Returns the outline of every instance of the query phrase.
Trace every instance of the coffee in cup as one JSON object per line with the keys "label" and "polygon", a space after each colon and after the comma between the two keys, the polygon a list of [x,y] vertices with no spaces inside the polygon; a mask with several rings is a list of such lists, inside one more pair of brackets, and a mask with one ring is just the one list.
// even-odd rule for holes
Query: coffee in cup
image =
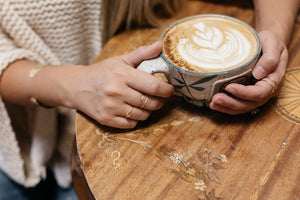
{"label": "coffee in cup", "polygon": [[184,18],[170,25],[159,39],[163,42],[163,49],[161,54],[158,58],[142,62],[138,69],[153,73],[161,72],[165,74],[170,82],[174,87],[177,95],[183,96],[190,102],[197,105],[206,105],[210,102],[213,95],[218,92],[221,92],[226,85],[233,82],[245,84],[249,84],[249,81],[252,71],[260,55],[261,49],[261,45],[259,37],[253,28],[247,24],[235,18],[222,15],[209,14],[205,15],[200,15]]}

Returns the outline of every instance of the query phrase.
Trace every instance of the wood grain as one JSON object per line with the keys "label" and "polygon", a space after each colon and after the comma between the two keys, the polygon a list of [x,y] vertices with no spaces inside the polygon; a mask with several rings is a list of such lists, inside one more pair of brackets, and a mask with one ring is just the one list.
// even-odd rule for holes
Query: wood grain
{"label": "wood grain", "polygon": [[[300,200],[300,127],[295,119],[286,117],[278,109],[282,104],[277,99],[273,99],[263,106],[258,114],[254,116],[250,114],[232,116],[187,104],[183,99],[174,96],[168,100],[162,109],[153,113],[147,121],[142,122],[133,130],[122,130],[106,127],[99,124],[82,114],[77,114],[76,125],[76,133],[77,149],[83,171],[92,194],[97,199],[150,199],[181,199],[210,200],[214,199],[243,200],[249,199],[254,200]],[[100,61],[108,57],[126,53],[142,45],[149,44],[157,40],[165,27],[176,20],[186,16],[205,13],[216,13],[230,15],[253,25],[253,9],[249,1],[237,2],[231,4],[227,1],[203,1],[192,1],[173,18],[164,20],[162,27],[157,29],[140,29],[124,32],[111,39],[105,46],[96,61]],[[300,67],[300,25],[297,21],[289,49],[290,57],[289,69]],[[293,75],[300,79],[298,70],[291,70],[298,72]],[[282,93],[290,92],[284,87]]]}

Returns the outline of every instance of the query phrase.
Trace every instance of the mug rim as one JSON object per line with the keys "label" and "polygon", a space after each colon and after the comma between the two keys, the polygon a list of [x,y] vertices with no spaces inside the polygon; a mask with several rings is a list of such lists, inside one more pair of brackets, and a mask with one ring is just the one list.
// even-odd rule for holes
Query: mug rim
{"label": "mug rim", "polygon": [[184,69],[179,67],[173,63],[164,55],[163,50],[160,55],[167,64],[187,74],[191,74],[193,75],[197,74],[208,75],[217,75],[224,74],[232,72],[234,72],[248,66],[252,63],[260,56],[261,52],[261,41],[258,34],[254,28],[245,22],[241,20],[227,15],[217,14],[198,14],[200,15],[196,15],[185,17],[174,22],[169,25],[161,35],[159,39],[161,41],[163,41],[163,39],[166,33],[173,27],[177,24],[182,22],[183,21],[189,20],[195,18],[208,16],[206,17],[213,17],[213,16],[217,17],[226,18],[235,21],[244,25],[250,29],[254,34],[257,40],[258,44],[258,46],[256,54],[249,61],[238,67],[231,69],[222,71],[212,72],[196,72]]}

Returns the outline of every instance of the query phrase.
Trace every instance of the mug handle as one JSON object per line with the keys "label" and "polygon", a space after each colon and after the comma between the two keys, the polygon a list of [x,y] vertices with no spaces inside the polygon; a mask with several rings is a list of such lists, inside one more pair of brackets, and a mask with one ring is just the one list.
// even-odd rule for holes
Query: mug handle
{"label": "mug handle", "polygon": [[140,63],[140,65],[136,68],[139,70],[147,72],[151,74],[160,73],[165,73],[163,74],[168,75],[170,72],[169,68],[167,64],[163,59],[161,56],[148,60],[146,60]]}

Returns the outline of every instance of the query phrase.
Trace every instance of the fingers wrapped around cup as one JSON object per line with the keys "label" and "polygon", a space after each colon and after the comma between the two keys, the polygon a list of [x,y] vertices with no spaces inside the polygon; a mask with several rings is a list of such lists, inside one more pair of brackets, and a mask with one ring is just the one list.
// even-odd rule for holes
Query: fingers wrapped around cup
{"label": "fingers wrapped around cup", "polygon": [[247,85],[251,84],[252,70],[257,62],[261,54],[261,43],[257,33],[251,26],[235,18],[223,15],[209,14],[191,16],[177,21],[170,25],[160,37],[163,44],[162,52],[160,56],[154,59],[143,61],[137,68],[152,74],[157,73],[165,73],[169,83],[174,86],[176,95],[182,96],[190,103],[200,106],[208,106],[214,94],[221,92],[229,83],[238,83]]}

